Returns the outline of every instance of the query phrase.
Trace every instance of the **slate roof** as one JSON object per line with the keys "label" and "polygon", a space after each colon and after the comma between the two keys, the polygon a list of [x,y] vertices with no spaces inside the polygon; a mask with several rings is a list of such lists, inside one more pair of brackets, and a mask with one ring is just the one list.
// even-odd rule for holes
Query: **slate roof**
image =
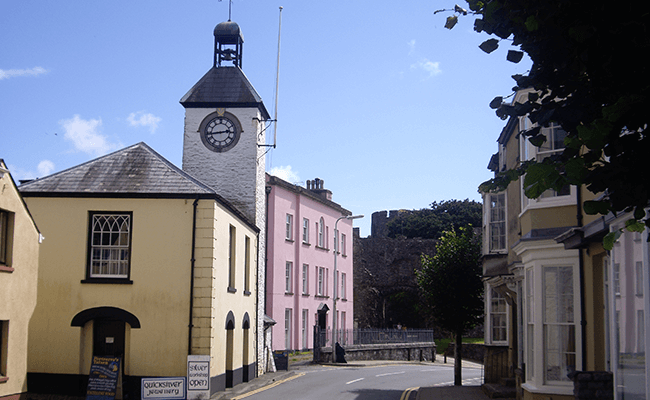
{"label": "slate roof", "polygon": [[232,67],[212,67],[183,97],[179,102],[186,108],[208,107],[221,108],[232,108],[255,107],[259,108],[264,119],[270,119],[269,113],[263,103],[261,98],[241,69],[234,66]]}
{"label": "slate roof", "polygon": [[143,142],[134,145],[43,178],[37,179],[21,185],[19,189],[23,196],[38,195],[47,195],[60,196],[67,195],[86,196],[129,195],[139,197],[178,197],[202,195],[213,198],[217,195],[215,191],[175,166]]}

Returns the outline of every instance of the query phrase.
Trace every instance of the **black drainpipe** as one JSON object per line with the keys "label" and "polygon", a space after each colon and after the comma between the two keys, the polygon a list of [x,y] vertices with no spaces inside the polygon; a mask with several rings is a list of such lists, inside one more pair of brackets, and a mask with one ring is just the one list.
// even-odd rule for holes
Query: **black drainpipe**
{"label": "black drainpipe", "polygon": [[190,296],[189,321],[188,328],[188,355],[191,355],[192,341],[193,317],[193,291],[194,286],[195,252],[196,230],[196,220],[197,208],[199,200],[197,197],[193,203],[193,211],[192,232],[191,255],[191,273]]}
{"label": "black drainpipe", "polygon": [[[587,349],[586,338],[585,293],[584,295],[585,288],[583,248],[579,248],[579,276],[580,296],[581,318],[581,325],[582,367],[582,371],[586,371],[586,353]],[[581,185],[577,185],[577,224],[580,229],[583,225],[581,186]]]}

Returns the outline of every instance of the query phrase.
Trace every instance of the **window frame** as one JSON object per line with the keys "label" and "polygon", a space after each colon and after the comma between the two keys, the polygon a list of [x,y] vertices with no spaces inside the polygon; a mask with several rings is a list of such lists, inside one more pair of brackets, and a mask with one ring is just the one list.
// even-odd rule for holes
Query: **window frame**
{"label": "window frame", "polygon": [[326,296],[325,291],[326,291],[325,282],[326,277],[325,276],[325,268],[316,266],[316,295],[321,297],[325,297]]}
{"label": "window frame", "polygon": [[346,281],[346,274],[345,272],[341,272],[341,292],[340,296],[342,300],[343,301],[347,301]]}
{"label": "window frame", "polygon": [[291,261],[285,261],[285,294],[293,294],[293,262]]}
{"label": "window frame", "polygon": [[[509,317],[506,297],[500,294],[491,284],[488,288],[487,305],[486,309],[488,310],[488,332],[489,342],[492,344],[508,344],[509,334],[508,325]],[[504,332],[504,339],[495,339],[495,327]],[[495,316],[501,316],[503,319],[503,324],[496,325],[495,320]],[[497,311],[495,308],[495,299],[498,303],[498,307],[503,307],[503,311]]]}
{"label": "window frame", "polygon": [[292,347],[292,321],[293,317],[292,313],[293,309],[291,308],[285,308],[285,350],[292,350],[291,345]]}
{"label": "window frame", "polygon": [[[562,127],[552,122],[550,126],[541,128],[540,133],[544,134],[547,138],[543,146],[552,145],[548,148],[543,150],[533,145],[528,138],[521,134],[523,132],[537,126],[537,124],[532,124],[527,117],[520,117],[520,144],[519,155],[521,161],[536,160],[540,160],[548,156],[561,153],[565,147],[556,147],[557,140],[553,139],[556,131],[561,130],[566,133]],[[531,199],[525,196],[524,189],[524,179],[520,178],[521,194],[522,213],[528,209],[541,208],[574,204],[577,196],[577,189],[575,185],[569,185],[567,194],[559,194],[551,189],[545,192],[536,199]]]}
{"label": "window frame", "polygon": [[[82,283],[99,283],[132,284],[131,277],[132,258],[133,256],[132,239],[134,227],[133,211],[88,211],[87,249],[86,264],[86,276]],[[128,246],[122,246],[115,250],[127,250],[128,256],[128,260],[125,265],[126,273],[115,276],[108,274],[97,274],[93,273],[93,257],[96,246],[100,251],[105,249],[100,248],[105,245],[94,245],[95,229],[95,217],[100,217],[102,216],[115,216],[128,217]]]}
{"label": "window frame", "polygon": [[308,290],[309,284],[309,264],[303,263],[302,270],[302,295],[308,296],[309,294],[309,288]]}
{"label": "window frame", "polygon": [[244,272],[244,295],[251,295],[250,286],[250,281],[251,257],[251,240],[249,236],[245,234],[245,249]]}
{"label": "window frame", "polygon": [[[581,345],[582,338],[579,333],[580,317],[578,256],[573,254],[560,255],[548,253],[543,257],[526,262],[524,280],[524,302],[523,325],[526,329],[524,336],[524,361],[526,368],[526,382],[522,385],[527,391],[544,393],[571,394],[573,389],[573,381],[559,375],[563,380],[548,379],[548,367],[553,365],[549,361],[549,356],[546,351],[549,337],[549,326],[560,324],[571,327],[567,330],[572,331],[572,336],[553,336],[560,347],[568,343],[567,347],[573,347],[574,351],[575,369],[579,368],[583,355]],[[553,305],[552,300],[549,304],[549,294],[545,285],[544,271],[548,268],[558,268],[569,268],[571,272],[571,314],[572,322],[563,322],[555,323],[548,318],[553,315],[547,313],[547,305]],[[562,290],[563,296],[568,292]],[[563,354],[561,351],[556,353]]]}
{"label": "window frame", "polygon": [[236,286],[236,227],[232,225],[229,225],[229,247],[228,268],[228,286],[227,291],[231,293],[235,293],[237,291]]}
{"label": "window frame", "polygon": [[325,248],[324,243],[325,245],[325,228],[324,219],[322,216],[319,221],[317,230],[318,238],[318,247],[323,248]]}
{"label": "window frame", "polygon": [[0,383],[6,382],[9,378],[8,374],[9,342],[9,328],[10,320],[0,320]]}
{"label": "window frame", "polygon": [[305,244],[309,244],[309,219],[305,218],[303,218],[302,237],[302,242]]}
{"label": "window frame", "polygon": [[13,238],[15,214],[14,212],[8,210],[0,209],[0,271],[7,272],[13,272],[12,264],[13,248]]}
{"label": "window frame", "polygon": [[289,241],[293,241],[293,215],[288,213],[286,214],[285,225],[285,240]]}
{"label": "window frame", "polygon": [[[485,223],[484,248],[486,253],[491,254],[506,254],[508,250],[507,225],[507,199],[506,192],[502,192],[498,193],[485,193],[484,200],[485,209],[484,213]],[[493,237],[495,232],[495,228],[500,228],[498,245],[494,246],[495,241]],[[495,219],[495,210],[501,210],[498,215],[502,215],[502,219]],[[498,207],[494,207],[495,197],[497,202]]]}

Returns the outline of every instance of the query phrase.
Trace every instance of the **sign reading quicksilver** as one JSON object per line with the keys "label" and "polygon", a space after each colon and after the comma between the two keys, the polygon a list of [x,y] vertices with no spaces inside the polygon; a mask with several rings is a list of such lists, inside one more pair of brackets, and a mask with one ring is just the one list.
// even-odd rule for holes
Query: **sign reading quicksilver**
{"label": "sign reading quicksilver", "polygon": [[141,385],[141,399],[165,399],[184,400],[186,392],[186,377],[172,377],[170,378],[142,378]]}

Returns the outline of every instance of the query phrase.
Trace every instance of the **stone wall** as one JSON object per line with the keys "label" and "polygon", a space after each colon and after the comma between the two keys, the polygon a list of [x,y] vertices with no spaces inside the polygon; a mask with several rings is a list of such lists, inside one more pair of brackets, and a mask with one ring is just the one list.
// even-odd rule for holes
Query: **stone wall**
{"label": "stone wall", "polygon": [[417,284],[415,280],[415,270],[420,268],[420,258],[422,254],[433,255],[436,241],[431,239],[391,239],[386,237],[387,231],[386,225],[389,220],[399,215],[400,211],[383,211],[373,213],[372,220],[371,236],[366,238],[354,237],[354,278],[355,307],[354,312],[356,328],[395,328],[398,324],[410,328],[424,328],[428,325],[418,313],[408,311],[414,311],[419,298]]}
{"label": "stone wall", "polygon": [[[469,360],[483,364],[484,360],[486,351],[485,346],[481,344],[463,343],[461,350],[461,358],[465,360]],[[445,356],[450,357],[454,357],[455,343],[451,342],[448,346],[444,354]]]}
{"label": "stone wall", "polygon": [[570,378],[574,380],[574,394],[576,400],[610,400],[614,398],[613,391],[613,376],[611,372],[599,371],[577,371],[570,374]]}
{"label": "stone wall", "polygon": [[[436,347],[435,343],[429,342],[427,343],[391,344],[355,345],[345,346],[345,358],[347,362],[366,360],[392,360],[415,361],[435,361],[436,351]],[[321,348],[319,359],[313,361],[321,363],[332,363],[332,347]]]}

